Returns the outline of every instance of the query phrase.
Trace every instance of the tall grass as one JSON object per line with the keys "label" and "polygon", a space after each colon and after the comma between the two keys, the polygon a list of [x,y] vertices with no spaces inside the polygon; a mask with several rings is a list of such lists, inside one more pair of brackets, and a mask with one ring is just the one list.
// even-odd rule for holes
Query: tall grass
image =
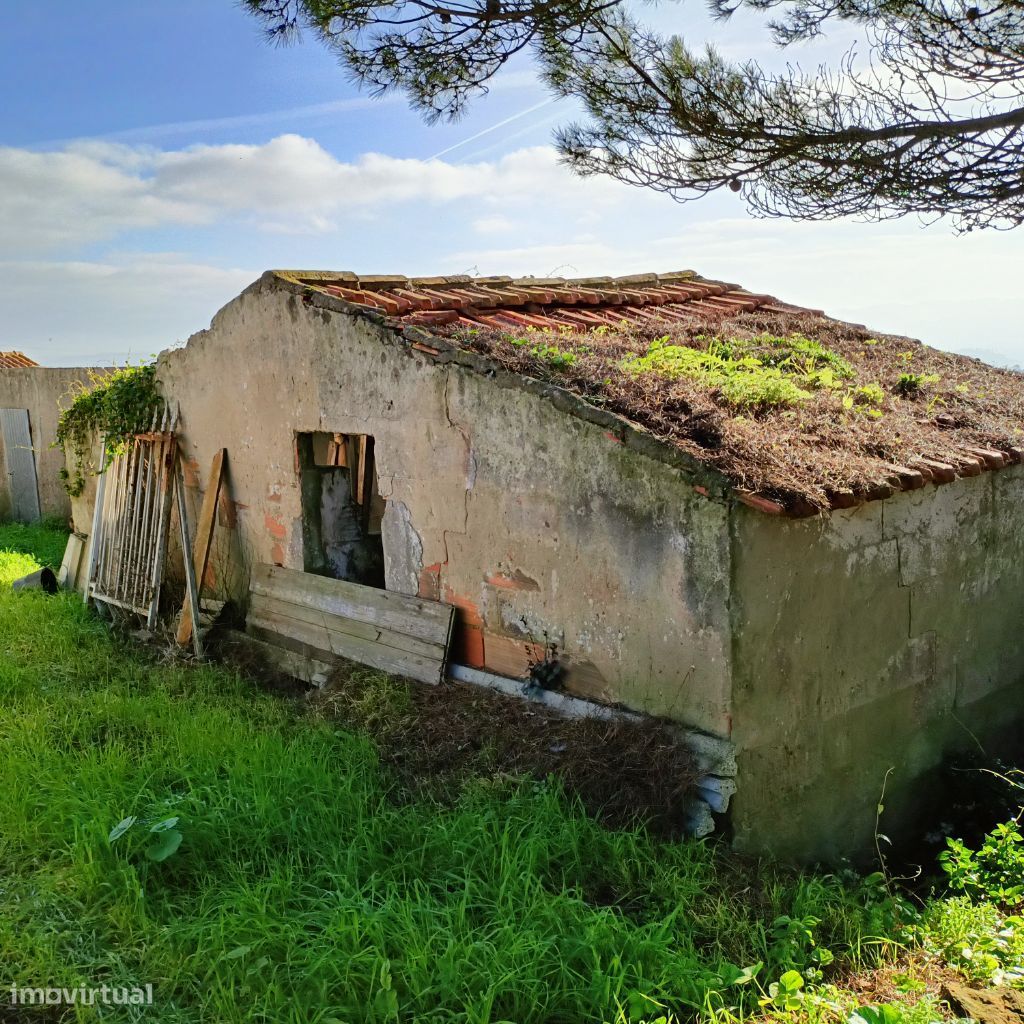
{"label": "tall grass", "polygon": [[[750,1005],[752,989],[731,985],[739,969],[762,961],[765,984],[786,969],[813,964],[810,938],[854,958],[892,924],[884,899],[871,886],[847,887],[833,876],[802,875],[735,861],[705,842],[660,844],[641,831],[605,831],[552,785],[518,781],[470,783],[454,805],[407,798],[383,769],[369,740],[300,714],[223,668],[165,665],[116,642],[75,596],[14,593],[0,585],[0,953],[7,985],[154,985],[157,1005],[147,1016],[164,1022],[498,1021],[541,1022],[633,1021]],[[112,826],[129,815],[150,821],[177,816],[184,843],[166,862],[151,862],[131,834],[111,844]],[[139,1008],[78,1009],[76,1020],[134,1020]],[[25,555],[4,553],[6,530],[0,530],[0,580],[23,572]]]}

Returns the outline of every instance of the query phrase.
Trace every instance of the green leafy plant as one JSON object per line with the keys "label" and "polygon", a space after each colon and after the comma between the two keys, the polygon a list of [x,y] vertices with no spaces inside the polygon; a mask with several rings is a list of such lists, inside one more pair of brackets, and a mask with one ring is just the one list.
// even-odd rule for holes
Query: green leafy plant
{"label": "green leafy plant", "polygon": [[885,392],[879,384],[875,382],[848,389],[842,399],[843,409],[864,415],[872,419],[880,419],[884,414],[879,406],[885,401]]}
{"label": "green leafy plant", "polygon": [[790,970],[783,973],[777,982],[771,983],[766,997],[760,1000],[762,1006],[785,1012],[792,1012],[800,1009],[805,999],[804,987],[805,983],[803,976],[797,970]]}
{"label": "green leafy plant", "polygon": [[[72,400],[60,416],[53,447],[64,447],[71,469],[62,470],[61,475],[66,491],[73,497],[80,495],[84,488],[86,474],[101,474],[118,455],[122,453],[133,435],[149,428],[163,408],[163,401],[158,391],[154,363],[123,367],[108,373],[89,371],[88,384],[75,383],[69,393]],[[97,467],[93,463],[93,448],[99,435],[106,439],[106,452],[103,464]]]}
{"label": "green leafy plant", "polygon": [[[922,1019],[922,1014],[909,1011],[907,1007],[896,1003],[883,1003],[883,1004],[860,1006],[847,1017],[847,1024],[908,1024],[912,1020],[916,1021]],[[944,1016],[926,1005],[923,1019],[927,1021],[934,1021],[938,1024]]]}
{"label": "green leafy plant", "polygon": [[775,366],[766,366],[754,356],[741,354],[727,343],[712,338],[705,349],[673,344],[667,336],[652,341],[643,355],[629,355],[620,362],[622,371],[635,375],[651,373],[668,379],[686,378],[718,391],[726,403],[735,408],[750,409],[792,406],[811,397],[810,392],[800,387],[794,379]]}
{"label": "green leafy plant", "polygon": [[162,818],[158,816],[144,819],[136,816],[128,816],[115,825],[108,835],[108,841],[111,846],[124,840],[132,845],[133,850],[141,849],[147,859],[157,863],[162,862],[177,852],[183,840],[183,833],[176,828],[180,820],[177,816]]}
{"label": "green leafy plant", "polygon": [[781,337],[763,334],[749,341],[740,343],[747,353],[755,355],[762,364],[809,375],[822,371],[829,371],[825,378],[853,379],[854,373],[853,368],[846,360],[817,341],[798,334]]}
{"label": "green leafy plant", "polygon": [[920,394],[926,385],[937,383],[940,379],[938,375],[933,373],[919,373],[905,372],[900,375],[894,387],[894,391],[902,397],[912,398]]}
{"label": "green leafy plant", "polygon": [[577,362],[577,355],[570,351],[560,349],[555,345],[541,344],[534,346],[531,350],[531,355],[552,369],[559,370],[567,369]]}
{"label": "green leafy plant", "polygon": [[885,397],[885,393],[881,386],[877,383],[870,383],[856,388],[853,393],[855,403],[865,405],[872,405],[877,406],[883,404]]}
{"label": "green leafy plant", "polygon": [[1014,914],[1007,915],[988,901],[977,904],[962,895],[931,906],[918,931],[922,945],[929,954],[960,970],[971,980],[1000,985],[1024,986],[1024,918]]}
{"label": "green leafy plant", "polygon": [[1024,839],[1017,819],[1000,824],[986,836],[978,850],[971,849],[960,839],[947,839],[947,848],[940,856],[940,863],[947,876],[950,888],[976,899],[984,899],[1008,906],[1016,906],[1024,902]]}

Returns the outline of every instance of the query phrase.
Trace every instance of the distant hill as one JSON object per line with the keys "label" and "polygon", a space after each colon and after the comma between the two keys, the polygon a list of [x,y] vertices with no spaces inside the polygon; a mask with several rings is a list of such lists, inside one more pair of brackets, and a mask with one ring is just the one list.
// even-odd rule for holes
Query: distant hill
{"label": "distant hill", "polygon": [[991,365],[1024,372],[1024,367],[1019,362],[1013,361],[1011,357],[999,351],[981,348],[966,348],[957,350],[959,354],[969,357],[979,359]]}

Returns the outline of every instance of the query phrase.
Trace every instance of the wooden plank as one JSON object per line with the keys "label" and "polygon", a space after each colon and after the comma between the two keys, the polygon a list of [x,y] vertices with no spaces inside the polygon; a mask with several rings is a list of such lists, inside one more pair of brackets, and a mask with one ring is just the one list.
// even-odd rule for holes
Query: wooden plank
{"label": "wooden plank", "polygon": [[[348,636],[377,643],[405,653],[413,654],[428,659],[443,661],[445,656],[445,647],[438,642],[428,641],[382,628],[375,625],[315,609],[288,603],[264,595],[252,594],[249,617],[257,617],[263,620],[281,621],[283,632],[294,622],[299,629],[323,629],[329,638],[336,638],[339,644]],[[327,643],[324,649],[331,650],[336,649],[332,643]]]}
{"label": "wooden plank", "polygon": [[[197,590],[200,596],[208,564],[212,543],[217,505],[222,485],[224,461],[226,456],[226,449],[219,449],[213,459],[197,525],[194,561]],[[183,606],[179,625],[176,636],[177,643],[182,646],[188,643],[192,632],[193,621],[190,603],[186,601]]]}
{"label": "wooden plank", "polygon": [[325,611],[354,620],[372,623],[382,628],[448,646],[454,609],[443,603],[410,597],[345,581],[327,578],[267,564],[259,564],[252,570],[251,593],[276,598],[284,602]]}
{"label": "wooden plank", "polygon": [[326,460],[328,466],[337,467],[348,467],[347,450],[347,441],[345,435],[340,433],[334,433],[331,440],[328,443],[328,448]]}
{"label": "wooden plank", "polygon": [[376,478],[375,467],[374,440],[371,436],[364,436],[362,447],[362,460],[360,468],[361,520],[362,531],[364,535],[368,535],[373,493],[373,485]]}
{"label": "wooden plank", "polygon": [[[180,535],[186,583],[187,600],[191,608],[193,619],[198,623],[200,611],[191,544],[189,534],[184,482],[180,460],[176,459],[176,477],[173,483],[177,498],[177,507],[179,519]],[[197,657],[203,657],[203,647],[199,629],[193,629],[192,634],[193,646]]]}
{"label": "wooden plank", "polygon": [[76,590],[84,546],[84,539],[82,535],[77,533],[72,533],[68,538],[65,551],[57,577],[58,583],[62,588]]}
{"label": "wooden plank", "polygon": [[[89,550],[87,562],[85,587],[83,594],[83,601],[87,604],[90,597],[90,591],[98,560],[102,539],[102,522],[105,494],[106,481],[105,474],[101,474],[97,483],[91,533],[89,539]],[[106,450],[105,439],[101,446],[100,460],[98,464],[101,468],[105,462]]]}
{"label": "wooden plank", "polygon": [[11,501],[11,517],[18,522],[38,522],[41,517],[34,451],[32,445],[28,409],[0,409],[0,434],[3,440],[6,468],[9,481]]}
{"label": "wooden plank", "polygon": [[[278,619],[266,620],[250,615],[247,621],[247,631],[258,638],[315,659],[344,658],[393,674],[432,684],[440,683],[443,673],[443,660],[428,659],[387,647],[372,641],[339,634],[327,640],[327,631],[291,620],[287,624]],[[288,629],[288,634],[281,632],[282,628]]]}
{"label": "wooden plank", "polygon": [[226,630],[221,641],[221,648],[229,651],[232,647],[244,650],[251,657],[258,659],[260,663],[284,674],[319,687],[326,683],[334,667],[333,659],[329,662],[310,657],[274,644],[260,640],[252,635],[235,630]]}
{"label": "wooden plank", "polygon": [[[154,629],[159,617],[159,604],[169,538],[171,512],[173,501],[174,475],[177,452],[176,441],[157,441],[156,456],[159,461],[159,482],[160,508],[157,526],[157,535],[150,579],[150,600],[147,615],[147,628]],[[166,409],[163,420],[167,419]]]}

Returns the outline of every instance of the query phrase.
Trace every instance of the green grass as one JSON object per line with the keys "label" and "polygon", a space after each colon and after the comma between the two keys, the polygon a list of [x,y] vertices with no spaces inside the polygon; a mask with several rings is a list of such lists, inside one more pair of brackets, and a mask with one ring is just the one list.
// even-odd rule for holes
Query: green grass
{"label": "green grass", "polygon": [[[846,965],[868,965],[907,938],[901,902],[890,899],[879,881],[792,872],[738,861],[710,843],[659,843],[641,831],[606,831],[551,785],[511,780],[471,782],[452,803],[408,798],[381,767],[370,740],[309,716],[222,668],[161,664],[117,642],[76,596],[15,593],[0,585],[0,925],[0,957],[9,985],[154,985],[157,1008],[146,1017],[164,1022],[498,1021],[547,1022],[635,1021],[756,1010],[758,997],[789,969],[815,981],[833,953]],[[179,850],[161,863],[147,859],[148,824],[173,817],[183,837]],[[0,529],[0,581],[36,564],[18,552],[18,531]],[[74,1020],[136,1020],[137,1009],[80,1010]],[[943,920],[946,944],[986,922]],[[113,843],[111,829],[129,815],[141,821]],[[741,969],[763,963],[754,983],[736,984]],[[48,559],[60,544],[56,535],[39,546]]]}
{"label": "green grass", "polygon": [[28,525],[8,523],[0,525],[0,584],[6,584],[45,565],[56,571],[60,566],[64,554],[68,535],[67,531],[50,525]]}

